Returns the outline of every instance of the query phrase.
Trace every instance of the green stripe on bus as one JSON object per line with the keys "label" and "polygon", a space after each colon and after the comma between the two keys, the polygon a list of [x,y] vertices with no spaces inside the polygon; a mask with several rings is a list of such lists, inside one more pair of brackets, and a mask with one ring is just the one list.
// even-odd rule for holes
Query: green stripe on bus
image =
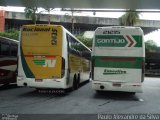
{"label": "green stripe on bus", "polygon": [[33,60],[33,62],[37,65],[45,65],[45,60]]}
{"label": "green stripe on bus", "polygon": [[130,68],[141,69],[142,67],[142,63],[144,62],[144,58],[142,57],[110,57],[98,56],[96,57],[92,57],[92,62],[93,62],[95,67],[100,67],[115,68],[127,68],[132,69]]}
{"label": "green stripe on bus", "polygon": [[24,55],[21,47],[20,46],[21,56],[22,66],[25,74],[27,78],[35,78],[35,77],[31,70],[30,70],[24,57]]}
{"label": "green stripe on bus", "polygon": [[[95,38],[95,46],[98,47],[124,47],[128,44],[130,44],[130,40],[126,37],[125,37],[122,35],[96,35]],[[131,41],[132,39],[133,43],[137,43],[132,46],[134,47],[142,47],[142,41],[143,43],[142,38],[142,36],[138,35],[132,35]]]}
{"label": "green stripe on bus", "polygon": [[142,36],[138,36],[134,35],[132,36],[137,43],[136,43],[134,47],[142,47],[143,40]]}

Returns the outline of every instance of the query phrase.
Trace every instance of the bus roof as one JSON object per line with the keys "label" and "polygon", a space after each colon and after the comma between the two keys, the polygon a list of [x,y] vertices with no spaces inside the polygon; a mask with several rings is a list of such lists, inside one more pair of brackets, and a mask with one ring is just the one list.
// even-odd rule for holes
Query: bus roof
{"label": "bus roof", "polygon": [[107,28],[111,28],[124,29],[142,29],[140,27],[128,26],[102,26],[104,27],[99,27],[96,29]]}
{"label": "bus roof", "polygon": [[110,34],[115,35],[117,34],[118,36],[118,34],[123,35],[127,34],[136,35],[144,35],[143,30],[139,27],[125,26],[107,26],[105,27],[98,27],[95,31],[95,35],[103,34],[103,35],[105,34],[112,35]]}
{"label": "bus roof", "polygon": [[0,38],[2,38],[6,40],[10,40],[9,41],[18,43],[20,41],[12,39],[5,37],[0,36]]}

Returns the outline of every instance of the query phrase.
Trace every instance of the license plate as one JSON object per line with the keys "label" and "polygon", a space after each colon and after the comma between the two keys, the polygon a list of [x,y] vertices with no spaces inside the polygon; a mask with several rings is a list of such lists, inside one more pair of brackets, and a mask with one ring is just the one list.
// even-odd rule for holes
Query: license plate
{"label": "license plate", "polygon": [[121,87],[121,84],[119,83],[113,83],[112,85],[116,87]]}
{"label": "license plate", "polygon": [[42,79],[35,79],[35,82],[42,82]]}

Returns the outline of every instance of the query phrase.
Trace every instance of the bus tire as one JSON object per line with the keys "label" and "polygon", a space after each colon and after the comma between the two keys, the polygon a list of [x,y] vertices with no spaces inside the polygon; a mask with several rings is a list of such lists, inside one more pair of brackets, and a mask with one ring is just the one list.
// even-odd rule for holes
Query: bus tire
{"label": "bus tire", "polygon": [[81,80],[80,76],[80,72],[78,75],[77,82],[77,86],[79,89],[80,82],[80,78]]}
{"label": "bus tire", "polygon": [[91,81],[91,77],[92,75],[90,71],[89,76],[89,81]]}
{"label": "bus tire", "polygon": [[98,94],[102,93],[102,91],[98,90],[96,90],[97,95]]}
{"label": "bus tire", "polygon": [[75,73],[73,80],[73,84],[72,88],[73,90],[77,90],[78,88],[78,80],[76,75]]}

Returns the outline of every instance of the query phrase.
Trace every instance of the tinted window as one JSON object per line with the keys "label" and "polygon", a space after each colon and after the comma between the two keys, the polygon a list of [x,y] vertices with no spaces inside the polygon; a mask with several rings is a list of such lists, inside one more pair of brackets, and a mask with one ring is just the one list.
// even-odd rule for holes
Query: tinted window
{"label": "tinted window", "polygon": [[68,34],[67,35],[67,39],[69,43],[69,52],[78,56],[82,56],[81,55],[80,45],[79,42],[74,39],[73,37]]}
{"label": "tinted window", "polygon": [[8,56],[10,55],[10,47],[8,42],[1,42],[1,49],[0,47],[1,51],[1,55]]}
{"label": "tinted window", "polygon": [[17,45],[13,45],[12,43],[11,48],[11,56],[17,56],[17,48],[18,50]]}
{"label": "tinted window", "polygon": [[68,48],[70,53],[74,54],[78,56],[81,56],[87,59],[90,59],[91,55],[91,52],[79,42],[71,36],[68,34],[67,35],[67,39],[69,43],[69,48]]}

